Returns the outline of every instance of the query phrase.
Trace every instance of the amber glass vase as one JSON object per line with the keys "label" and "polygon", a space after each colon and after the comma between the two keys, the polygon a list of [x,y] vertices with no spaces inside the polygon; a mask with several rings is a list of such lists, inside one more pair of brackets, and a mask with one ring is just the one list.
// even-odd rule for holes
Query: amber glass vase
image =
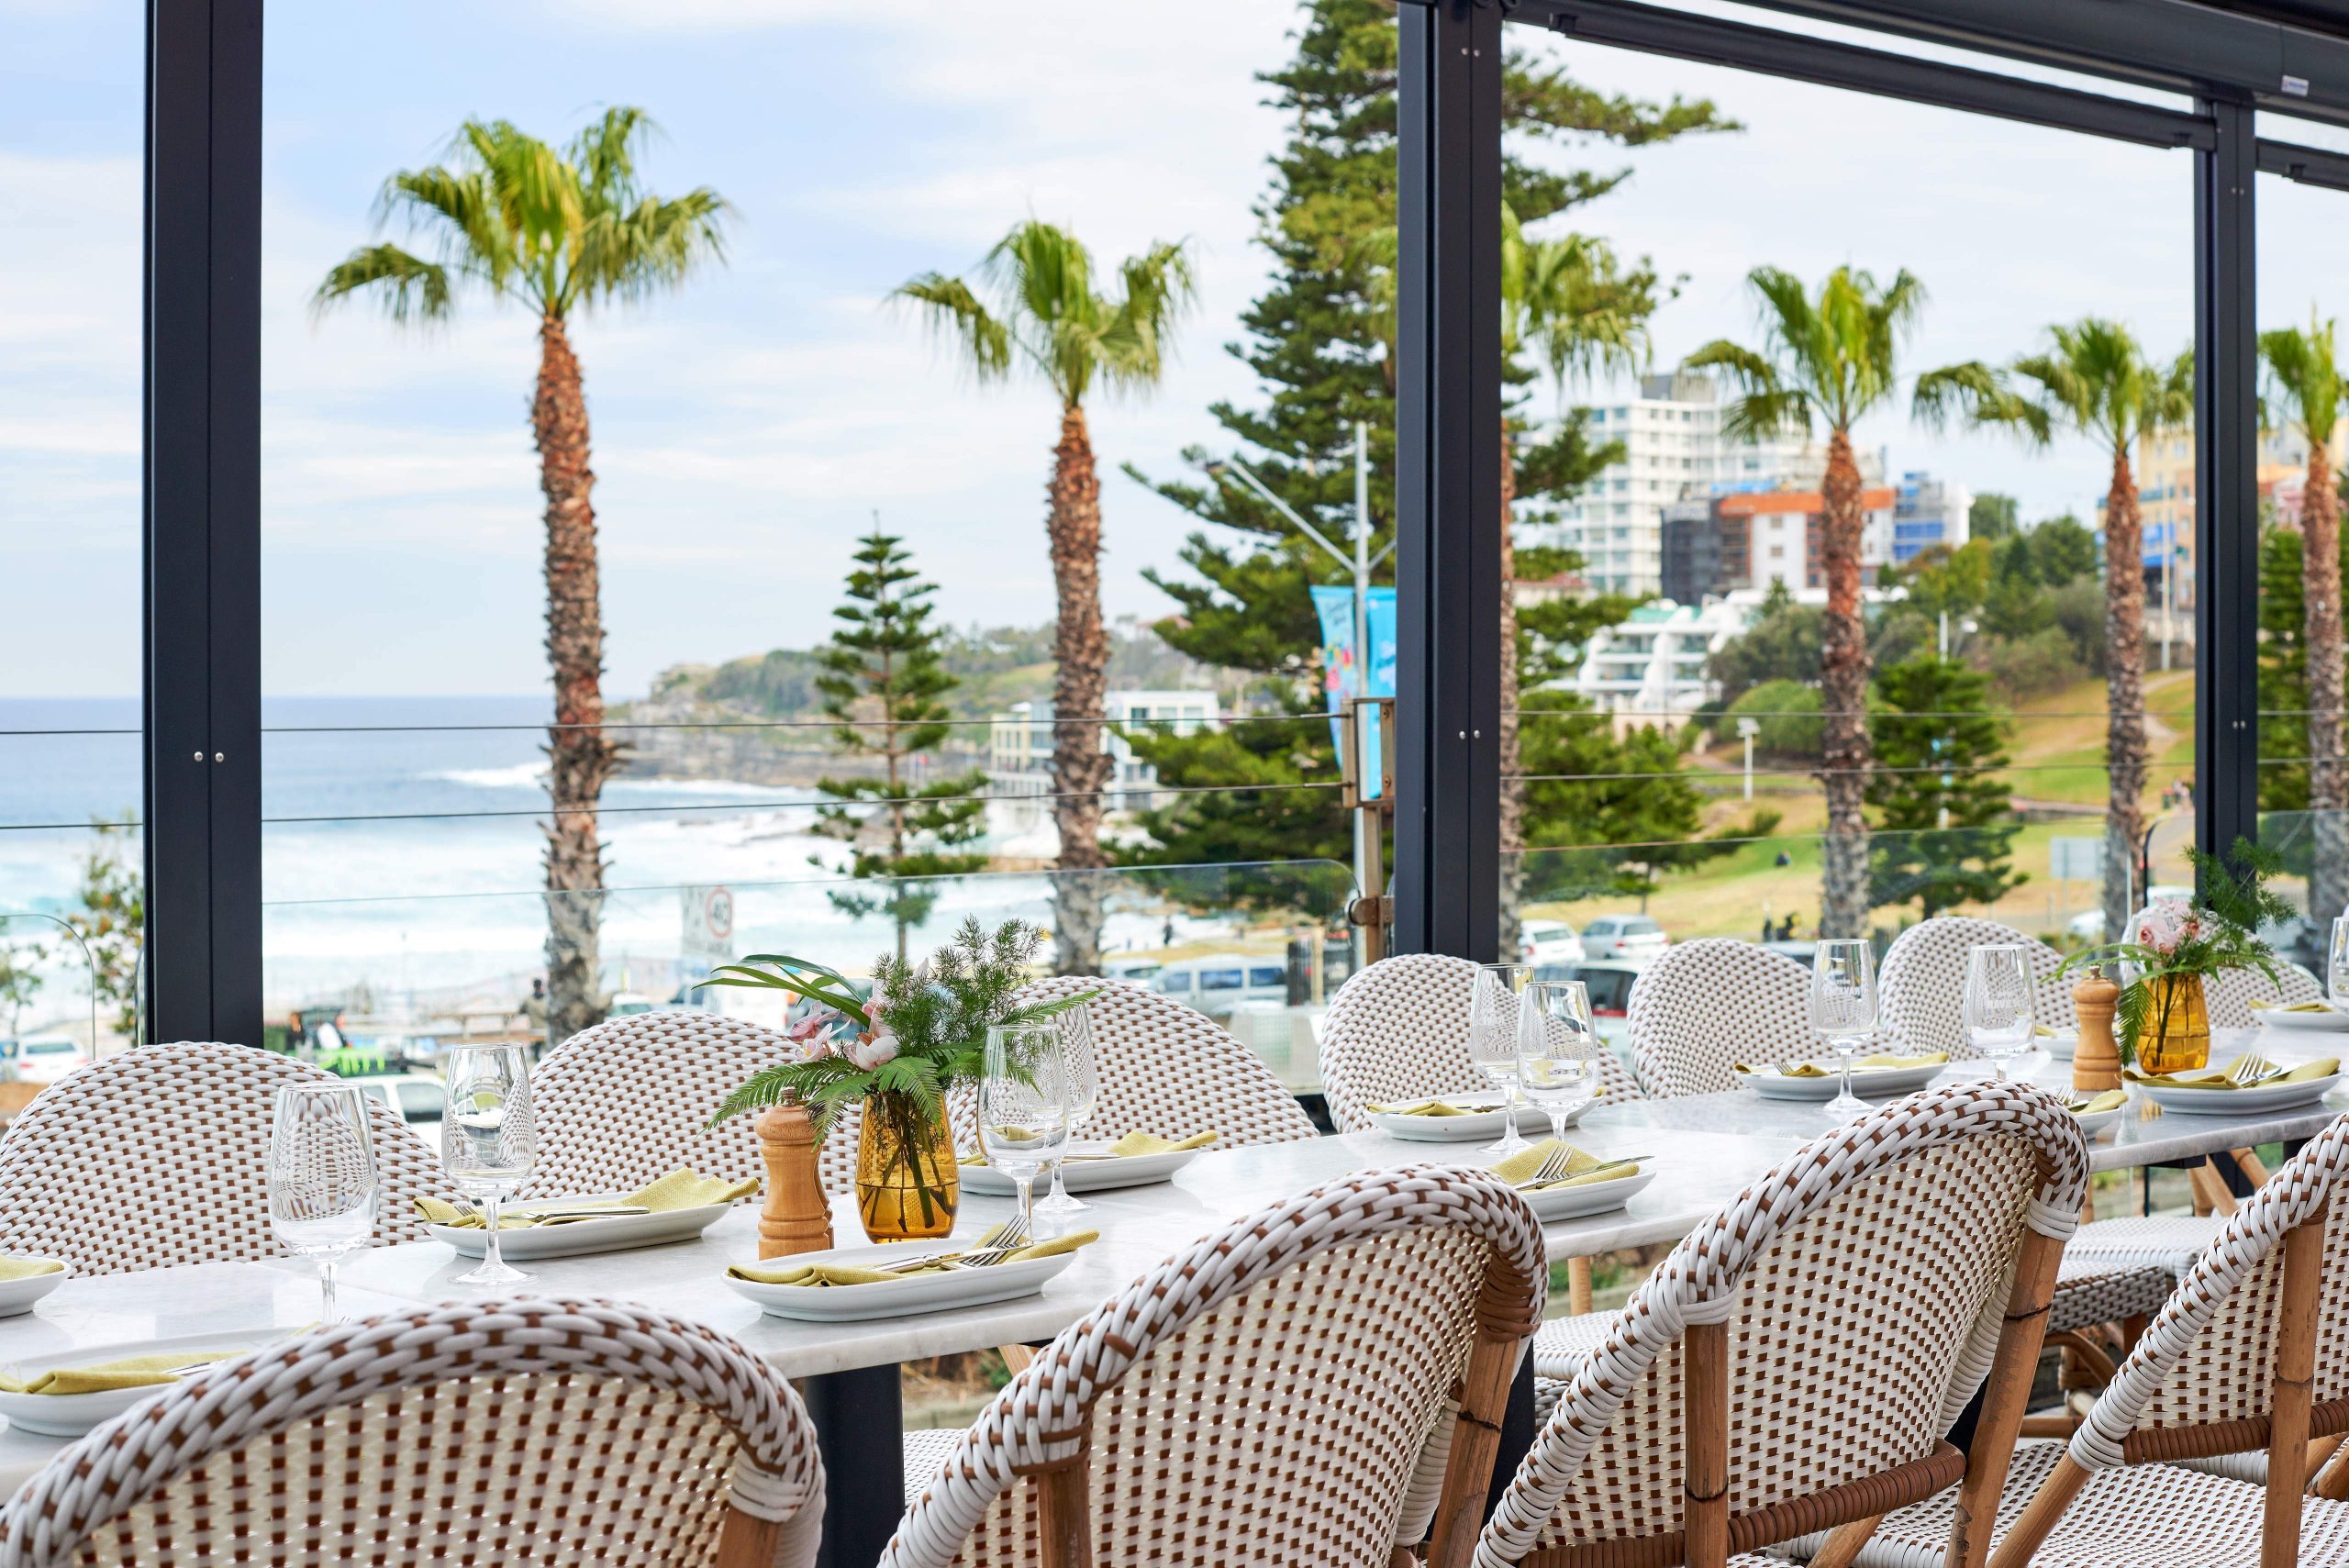
{"label": "amber glass vase", "polygon": [[959,1168],[951,1128],[942,1103],[935,1114],[926,1114],[917,1101],[902,1094],[884,1091],[868,1095],[863,1106],[855,1180],[860,1221],[873,1242],[942,1238],[952,1231],[959,1201]]}
{"label": "amber glass vase", "polygon": [[2206,1067],[2210,1060],[2210,1036],[2202,976],[2195,974],[2174,974],[2150,979],[2151,995],[2145,1030],[2137,1044],[2137,1070],[2147,1074],[2168,1074]]}

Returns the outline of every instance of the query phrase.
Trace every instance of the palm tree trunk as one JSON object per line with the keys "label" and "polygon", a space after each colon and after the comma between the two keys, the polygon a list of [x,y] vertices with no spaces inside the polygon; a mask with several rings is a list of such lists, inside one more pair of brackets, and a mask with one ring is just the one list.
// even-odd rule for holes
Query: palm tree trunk
{"label": "palm tree trunk", "polygon": [[603,873],[597,817],[601,788],[616,770],[618,748],[603,734],[603,642],[588,424],[581,371],[561,318],[551,314],[540,322],[541,358],[531,411],[545,498],[546,648],[553,681],[556,712],[547,748],[552,810],[547,828],[546,873],[548,999],[546,1044],[551,1047],[600,1020],[604,1007],[598,948]]}
{"label": "palm tree trunk", "polygon": [[2133,883],[2134,855],[2143,832],[2142,798],[2145,783],[2147,752],[2143,690],[2143,631],[2144,585],[2138,495],[2125,445],[2115,445],[2106,510],[2105,571],[2107,592],[2108,687],[2108,804],[2102,901],[2106,938],[2118,940],[2143,893]]}
{"label": "palm tree trunk", "polygon": [[1832,431],[1822,484],[1822,563],[1828,595],[1822,646],[1823,781],[1828,807],[1820,936],[1854,938],[1866,935],[1869,905],[1867,827],[1863,809],[1866,774],[1873,757],[1865,708],[1870,669],[1861,598],[1862,483],[1847,431]]}
{"label": "palm tree trunk", "polygon": [[1073,401],[1064,406],[1049,497],[1048,536],[1057,598],[1054,687],[1053,815],[1060,845],[1054,930],[1056,965],[1061,973],[1098,973],[1104,859],[1099,841],[1104,790],[1111,766],[1101,725],[1067,721],[1099,717],[1106,706],[1106,671],[1108,651],[1099,594],[1101,528],[1098,481],[1084,409]]}
{"label": "palm tree trunk", "polygon": [[2349,772],[2343,765],[2343,600],[2339,546],[2340,511],[2328,444],[2321,436],[2313,437],[2302,506],[2310,795],[2315,854],[2310,884],[2309,913],[2321,928],[2349,902]]}
{"label": "palm tree trunk", "polygon": [[1514,584],[1513,506],[1515,490],[1513,440],[1505,417],[1500,439],[1501,456],[1499,528],[1500,564],[1500,691],[1497,737],[1499,778],[1498,832],[1500,886],[1497,959],[1505,962],[1518,962],[1521,951],[1525,792],[1523,781],[1519,709],[1520,702],[1517,615]]}

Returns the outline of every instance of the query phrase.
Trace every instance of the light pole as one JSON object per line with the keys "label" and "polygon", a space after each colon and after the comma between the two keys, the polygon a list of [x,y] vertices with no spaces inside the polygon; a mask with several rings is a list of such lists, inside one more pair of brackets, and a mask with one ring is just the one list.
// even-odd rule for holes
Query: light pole
{"label": "light pole", "polygon": [[1758,719],[1748,717],[1738,718],[1737,730],[1743,742],[1743,799],[1750,803],[1753,797],[1753,765],[1754,741],[1760,727]]}

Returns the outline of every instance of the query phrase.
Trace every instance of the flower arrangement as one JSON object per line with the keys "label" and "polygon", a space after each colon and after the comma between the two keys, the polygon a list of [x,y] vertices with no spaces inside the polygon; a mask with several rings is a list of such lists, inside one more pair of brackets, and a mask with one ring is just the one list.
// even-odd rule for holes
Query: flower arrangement
{"label": "flower arrangement", "polygon": [[[2185,978],[2204,979],[2229,969],[2254,967],[2279,984],[2275,953],[2256,934],[2261,927],[2291,918],[2297,911],[2266,884],[2283,868],[2280,857],[2245,839],[2238,839],[2232,855],[2223,861],[2193,847],[2188,851],[2204,892],[2193,899],[2158,898],[2132,919],[2125,939],[2092,947],[2065,960],[2056,972],[2059,976],[2084,966],[2116,961],[2133,974],[2121,991],[2116,1010],[2122,1062],[2135,1062],[2141,1039],[2176,1033],[2188,988],[2178,982]],[[2191,1006],[2199,1017],[2202,1005],[2197,985]]]}

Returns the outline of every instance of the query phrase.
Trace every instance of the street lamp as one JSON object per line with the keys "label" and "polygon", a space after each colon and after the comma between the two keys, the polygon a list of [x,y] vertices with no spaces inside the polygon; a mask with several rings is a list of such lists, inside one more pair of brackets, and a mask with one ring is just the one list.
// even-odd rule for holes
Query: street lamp
{"label": "street lamp", "polygon": [[1759,720],[1749,717],[1741,717],[1737,722],[1737,731],[1743,740],[1743,799],[1750,804],[1753,795],[1753,762],[1754,740],[1760,728]]}

